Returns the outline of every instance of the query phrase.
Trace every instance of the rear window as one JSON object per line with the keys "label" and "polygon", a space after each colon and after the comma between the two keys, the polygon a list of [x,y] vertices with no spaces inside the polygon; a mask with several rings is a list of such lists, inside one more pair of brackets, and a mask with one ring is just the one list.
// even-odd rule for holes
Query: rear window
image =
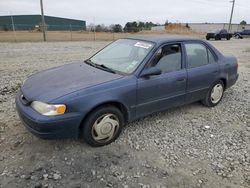
{"label": "rear window", "polygon": [[204,45],[196,43],[188,43],[190,44],[185,44],[186,54],[187,52],[187,58],[188,68],[193,68],[208,64],[209,63],[208,59],[209,60],[208,56],[207,49]]}
{"label": "rear window", "polygon": [[212,51],[206,46],[202,44],[198,43],[189,43],[185,44],[186,53],[187,57],[187,67],[189,68],[193,68],[205,65],[207,64],[216,63],[217,61],[216,57]]}

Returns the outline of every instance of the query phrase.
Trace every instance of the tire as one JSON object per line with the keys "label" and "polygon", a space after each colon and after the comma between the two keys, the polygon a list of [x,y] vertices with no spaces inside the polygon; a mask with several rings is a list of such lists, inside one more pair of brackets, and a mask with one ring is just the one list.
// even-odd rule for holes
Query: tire
{"label": "tire", "polygon": [[[213,107],[220,103],[221,100],[223,96],[224,92],[225,89],[224,84],[221,80],[217,81],[210,87],[210,88],[205,98],[201,101],[205,106],[209,107]],[[214,92],[216,87],[217,90],[215,94]],[[214,97],[212,96],[213,94],[214,96]]]}
{"label": "tire", "polygon": [[228,40],[230,40],[230,37],[225,38]]}
{"label": "tire", "polygon": [[87,117],[83,123],[81,127],[81,131],[82,135],[84,141],[91,146],[96,147],[103,146],[109,144],[115,140],[120,134],[122,130],[124,123],[124,117],[120,110],[113,106],[109,105],[105,106],[103,106],[95,110],[90,114]]}
{"label": "tire", "polygon": [[206,37],[206,40],[210,40],[210,37]]}

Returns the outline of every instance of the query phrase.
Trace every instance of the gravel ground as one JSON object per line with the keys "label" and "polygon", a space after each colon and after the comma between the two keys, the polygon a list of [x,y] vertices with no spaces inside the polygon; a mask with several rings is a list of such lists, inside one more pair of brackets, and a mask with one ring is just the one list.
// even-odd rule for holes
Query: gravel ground
{"label": "gravel ground", "polygon": [[31,74],[41,70],[86,58],[95,51],[108,43],[106,42],[81,42],[15,43],[0,43],[0,173],[0,187],[114,187],[140,187],[145,188],[154,187],[181,188],[206,187],[237,188],[250,187],[250,40],[217,41],[211,41],[215,46],[226,54],[232,54],[238,58],[240,76],[236,85],[226,91],[223,100],[217,107],[207,108],[198,103],[191,104],[146,117],[127,125],[119,138],[113,143],[107,146],[99,148],[92,148],[77,140],[42,140],[29,133],[21,123],[15,110],[14,97],[16,92],[24,80]]}

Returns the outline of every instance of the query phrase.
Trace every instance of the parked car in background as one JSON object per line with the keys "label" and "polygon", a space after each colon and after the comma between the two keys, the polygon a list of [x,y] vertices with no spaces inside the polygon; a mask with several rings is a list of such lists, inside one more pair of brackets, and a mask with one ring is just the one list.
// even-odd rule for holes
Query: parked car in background
{"label": "parked car in background", "polygon": [[220,30],[215,30],[211,32],[207,33],[206,38],[208,40],[213,39],[218,40],[225,39],[229,40],[231,39],[233,35],[230,33],[228,33],[226,29],[222,29]]}
{"label": "parked car in background", "polygon": [[139,36],[116,40],[85,61],[61,66],[37,73],[28,78],[16,96],[16,107],[20,117],[26,127],[34,134],[42,138],[77,138],[81,135],[86,142],[92,146],[102,146],[110,143],[118,137],[125,123],[132,121],[158,111],[198,101],[209,107],[214,107],[221,101],[224,91],[233,85],[238,79],[237,70],[238,66],[236,57],[225,57],[210,44],[203,40],[186,38],[171,38],[163,36]]}
{"label": "parked car in background", "polygon": [[239,32],[235,32],[234,35],[235,38],[240,39],[246,38],[250,37],[250,30],[244,29],[246,30],[243,30]]}

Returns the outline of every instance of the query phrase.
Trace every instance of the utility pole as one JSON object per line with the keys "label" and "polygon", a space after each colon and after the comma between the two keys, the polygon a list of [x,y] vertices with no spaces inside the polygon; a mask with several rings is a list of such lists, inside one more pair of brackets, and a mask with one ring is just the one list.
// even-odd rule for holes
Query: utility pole
{"label": "utility pole", "polygon": [[70,39],[72,42],[72,25],[70,23]]}
{"label": "utility pole", "polygon": [[17,41],[16,38],[16,34],[15,29],[14,20],[12,14],[11,15],[12,29],[14,34],[14,38],[15,42]]}
{"label": "utility pole", "polygon": [[42,27],[43,36],[43,40],[46,41],[46,38],[45,25],[44,13],[43,6],[43,0],[40,0],[41,12]]}
{"label": "utility pole", "polygon": [[229,25],[228,32],[230,32],[232,28],[232,20],[234,9],[235,4],[235,0],[229,2],[233,3],[232,4],[232,7],[231,12]]}
{"label": "utility pole", "polygon": [[96,31],[95,20],[95,16],[94,18],[94,41],[96,41]]}

